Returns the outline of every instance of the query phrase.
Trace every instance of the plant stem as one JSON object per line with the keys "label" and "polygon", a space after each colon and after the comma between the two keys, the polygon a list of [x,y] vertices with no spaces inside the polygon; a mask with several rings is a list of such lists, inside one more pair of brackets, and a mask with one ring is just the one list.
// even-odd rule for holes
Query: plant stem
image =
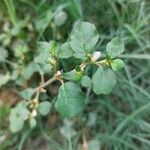
{"label": "plant stem", "polygon": [[43,84],[39,86],[36,88],[35,87],[34,93],[35,93],[41,89],[47,86],[56,80],[58,79],[56,78],[58,77],[54,76],[53,77]]}
{"label": "plant stem", "polygon": [[22,136],[21,140],[19,144],[18,150],[22,150],[23,146],[25,141],[29,135],[31,131],[30,129],[29,131],[25,131]]}
{"label": "plant stem", "polygon": [[72,147],[72,143],[70,138],[68,139],[69,145],[69,150],[73,150]]}

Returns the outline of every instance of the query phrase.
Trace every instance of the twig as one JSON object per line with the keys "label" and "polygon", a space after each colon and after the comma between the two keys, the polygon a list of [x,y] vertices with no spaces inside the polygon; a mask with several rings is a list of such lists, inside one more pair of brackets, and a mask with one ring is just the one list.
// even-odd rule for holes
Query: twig
{"label": "twig", "polygon": [[35,93],[41,89],[47,86],[56,80],[57,78],[58,77],[54,76],[53,77],[43,84],[35,88],[34,93]]}

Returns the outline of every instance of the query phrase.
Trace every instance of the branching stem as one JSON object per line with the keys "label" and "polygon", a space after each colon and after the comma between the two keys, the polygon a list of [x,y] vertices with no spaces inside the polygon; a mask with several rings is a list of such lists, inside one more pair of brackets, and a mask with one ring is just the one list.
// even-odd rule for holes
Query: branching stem
{"label": "branching stem", "polygon": [[44,88],[58,79],[57,78],[54,74],[54,76],[43,84],[35,88],[34,93],[37,93],[35,92],[40,91],[40,89]]}

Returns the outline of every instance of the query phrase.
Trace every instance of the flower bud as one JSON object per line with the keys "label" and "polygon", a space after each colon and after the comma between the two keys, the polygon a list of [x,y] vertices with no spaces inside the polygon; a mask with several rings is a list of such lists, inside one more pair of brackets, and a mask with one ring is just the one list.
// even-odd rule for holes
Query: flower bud
{"label": "flower bud", "polygon": [[61,71],[57,71],[56,76],[58,77],[62,75]]}
{"label": "flower bud", "polygon": [[91,59],[93,62],[94,62],[100,58],[101,56],[101,52],[100,51],[96,51],[96,53],[95,51]]}
{"label": "flower bud", "polygon": [[37,116],[37,114],[36,110],[33,110],[30,115],[32,116],[30,117],[34,117],[33,118]]}

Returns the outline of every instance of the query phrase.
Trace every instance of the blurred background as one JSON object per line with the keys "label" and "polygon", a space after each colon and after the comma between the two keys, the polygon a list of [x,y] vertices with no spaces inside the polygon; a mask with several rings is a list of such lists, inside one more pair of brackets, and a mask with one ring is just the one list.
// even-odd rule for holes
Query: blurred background
{"label": "blurred background", "polygon": [[[62,0],[0,0],[0,150],[149,150],[150,148],[150,59],[150,0]],[[106,96],[96,96],[91,93],[89,102],[83,113],[75,119],[69,120],[63,119],[54,111],[47,117],[43,118],[38,122],[38,126],[32,131],[26,132],[26,129],[17,134],[11,134],[9,130],[9,123],[8,119],[10,108],[16,105],[21,100],[18,95],[18,91],[31,85],[35,85],[39,78],[37,74],[32,71],[32,62],[37,50],[37,42],[54,40],[60,43],[65,42],[68,38],[74,23],[79,20],[84,20],[95,24],[100,35],[100,39],[97,46],[100,51],[105,51],[105,46],[113,37],[118,36],[125,42],[125,52],[122,57],[125,62],[124,70],[117,74],[117,83],[116,87],[110,95]],[[59,84],[54,84],[49,90],[50,95],[45,95],[43,99],[50,98],[57,93]]]}

